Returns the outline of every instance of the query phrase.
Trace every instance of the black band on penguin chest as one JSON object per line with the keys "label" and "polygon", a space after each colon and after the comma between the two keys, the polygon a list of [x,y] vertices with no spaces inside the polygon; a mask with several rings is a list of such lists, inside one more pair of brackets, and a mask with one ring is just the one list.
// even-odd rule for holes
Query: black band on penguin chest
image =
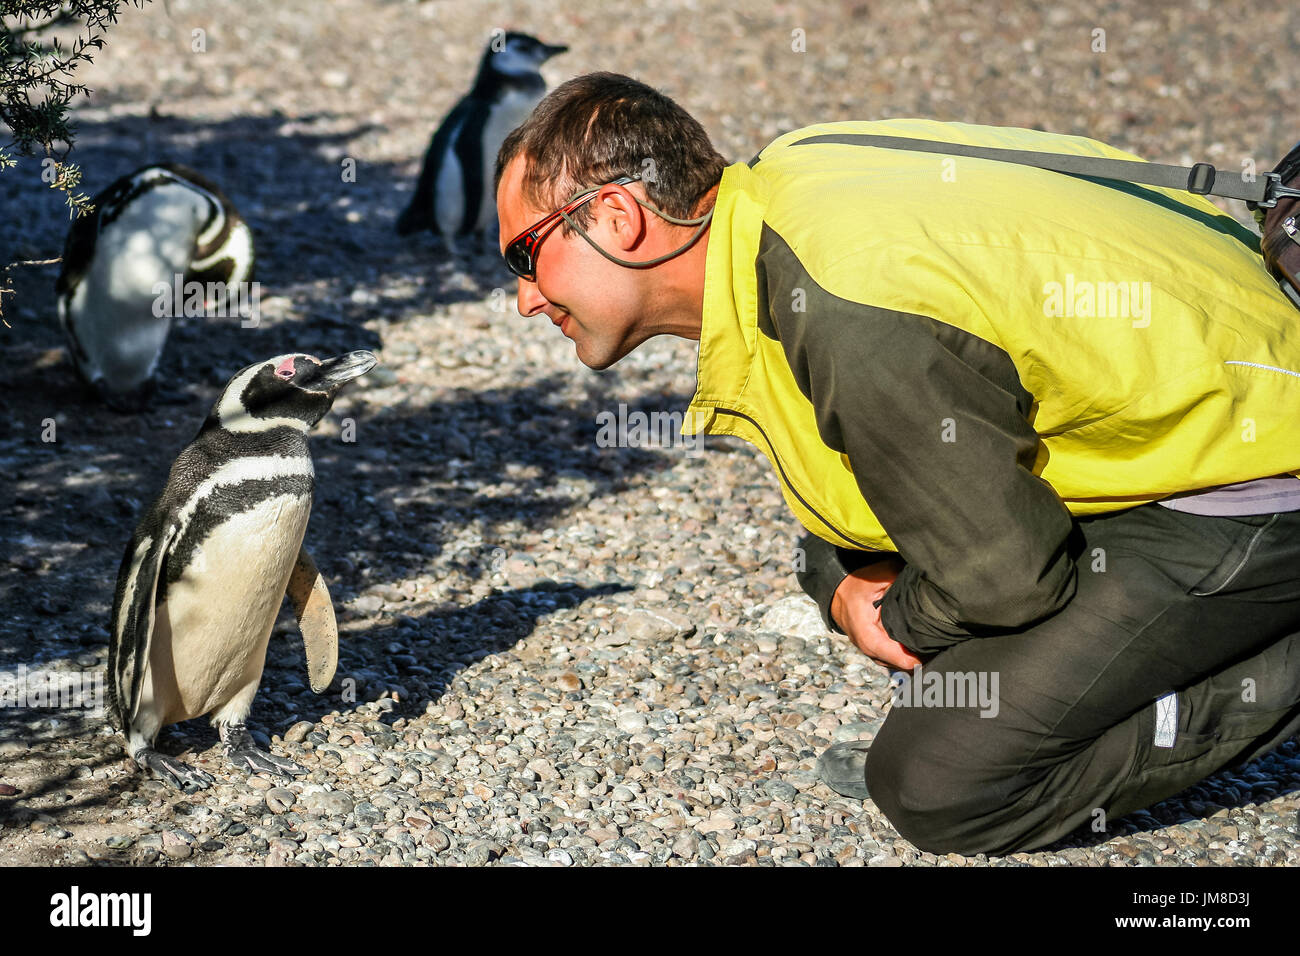
{"label": "black band on penguin chest", "polygon": [[[169,555],[159,600],[165,599],[166,586],[178,580],[194,560],[196,551],[214,530],[237,515],[251,510],[270,499],[282,496],[290,496],[304,499],[310,509],[314,480],[311,475],[293,475],[261,479],[251,479],[214,488],[197,503],[180,537],[173,546]],[[272,546],[272,541],[250,541],[246,543],[251,550]]]}

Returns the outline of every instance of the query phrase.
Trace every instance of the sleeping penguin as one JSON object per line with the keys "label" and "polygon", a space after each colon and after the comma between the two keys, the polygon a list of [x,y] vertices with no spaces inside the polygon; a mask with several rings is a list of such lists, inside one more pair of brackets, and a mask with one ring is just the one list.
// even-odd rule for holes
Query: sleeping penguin
{"label": "sleeping penguin", "polygon": [[302,545],[312,505],[314,471],[306,434],[326,413],[343,385],[370,370],[377,362],[371,352],[356,351],[323,361],[306,354],[284,355],[246,367],[229,382],[194,439],[177,457],[165,488],[140,521],[126,549],[117,580],[108,659],[109,714],[137,764],[186,792],[207,788],[214,778],[152,748],[162,726],[209,714],[231,762],[240,769],[290,775],[307,772],[292,761],[257,749],[244,723],[262,675],[270,633],[287,590],[303,634],[311,688],[319,694],[329,685],[337,664],[337,628],[327,588]]}
{"label": "sleeping penguin", "polygon": [[[56,292],[59,318],[77,374],[117,411],[138,411],[146,405],[154,390],[154,376],[178,303],[159,309],[159,283],[171,289],[180,275],[183,283],[218,283],[212,289],[228,290],[252,278],[253,249],[251,232],[226,196],[211,182],[191,169],[179,165],[149,165],[119,179],[94,197],[94,212],[74,220],[67,237]],[[225,303],[224,294],[204,307]]]}
{"label": "sleeping penguin", "polygon": [[510,32],[496,35],[485,50],[473,88],[462,98],[437,130],[428,149],[413,198],[395,225],[400,236],[427,229],[439,234],[452,252],[456,252],[455,238],[473,234],[484,248],[495,247],[497,227],[495,197],[491,188],[497,155],[505,137],[526,119],[546,93],[546,84],[538,69],[548,59],[569,47],[548,45],[527,34]]}

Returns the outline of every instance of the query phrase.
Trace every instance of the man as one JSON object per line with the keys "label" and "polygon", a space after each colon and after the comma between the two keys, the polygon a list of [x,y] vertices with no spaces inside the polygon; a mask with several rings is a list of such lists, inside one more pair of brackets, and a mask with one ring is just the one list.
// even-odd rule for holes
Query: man
{"label": "man", "polygon": [[1251,235],[1200,197],[980,159],[884,148],[862,137],[883,135],[1135,159],[1083,137],[913,120],[819,125],[781,136],[750,163],[726,166],[697,122],[664,96],[628,77],[594,73],[559,86],[503,145],[496,167],[503,253],[519,278],[518,311],[551,318],[590,368],[604,369],[657,333],[700,340],[698,382],[687,430],[745,437],[772,460],[788,505],[811,534],[801,582],[830,624],[876,661],[911,674],[874,741],[836,744],[818,762],[823,781],[843,794],[872,798],[907,839],[931,852],[1004,853],[1032,848],[1161,800],[1219,769],[1258,756],[1300,731],[1300,405],[1300,319],[1262,267]]}

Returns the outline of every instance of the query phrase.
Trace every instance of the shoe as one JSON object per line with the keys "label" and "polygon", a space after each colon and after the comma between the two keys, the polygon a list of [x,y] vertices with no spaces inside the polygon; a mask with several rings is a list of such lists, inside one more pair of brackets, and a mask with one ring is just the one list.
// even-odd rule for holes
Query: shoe
{"label": "shoe", "polygon": [[865,781],[865,768],[871,740],[851,740],[834,744],[822,753],[816,764],[816,772],[821,782],[837,793],[851,798],[864,800],[870,797]]}

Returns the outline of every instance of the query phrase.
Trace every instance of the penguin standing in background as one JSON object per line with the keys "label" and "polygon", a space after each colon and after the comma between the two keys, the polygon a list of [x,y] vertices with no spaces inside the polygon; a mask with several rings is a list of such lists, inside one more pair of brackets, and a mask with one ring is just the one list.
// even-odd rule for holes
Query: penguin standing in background
{"label": "penguin standing in background", "polygon": [[312,504],[314,471],[307,441],[308,430],[327,413],[341,387],[377,364],[371,352],[357,351],[324,361],[305,354],[284,355],[245,368],[230,381],[194,439],[177,457],[165,488],[140,521],[126,549],[117,580],[108,658],[109,717],[126,738],[127,753],[140,765],[187,792],[208,787],[214,778],[152,748],[162,726],[209,714],[230,759],[237,768],[287,775],[307,772],[292,761],[257,749],[244,723],[262,675],[269,637],[287,588],[303,634],[311,688],[319,694],[329,686],[337,664],[337,627],[327,588],[302,546]]}
{"label": "penguin standing in background", "polygon": [[78,375],[117,411],[139,411],[153,394],[155,370],[170,328],[171,318],[184,305],[171,295],[160,309],[159,282],[171,290],[180,282],[221,283],[222,290],[250,280],[254,264],[251,231],[222,192],[201,175],[180,165],[150,165],[117,180],[93,199],[94,211],[75,220],[66,239],[61,272],[56,285],[58,313]]}
{"label": "penguin standing in background", "polygon": [[546,92],[546,84],[538,69],[545,61],[569,47],[548,45],[525,33],[496,33],[484,52],[473,88],[463,97],[439,127],[426,154],[414,196],[395,226],[400,236],[428,229],[439,235],[454,253],[456,237],[474,234],[483,246],[495,245],[497,228],[495,197],[492,188],[496,158],[504,139],[528,117]]}

